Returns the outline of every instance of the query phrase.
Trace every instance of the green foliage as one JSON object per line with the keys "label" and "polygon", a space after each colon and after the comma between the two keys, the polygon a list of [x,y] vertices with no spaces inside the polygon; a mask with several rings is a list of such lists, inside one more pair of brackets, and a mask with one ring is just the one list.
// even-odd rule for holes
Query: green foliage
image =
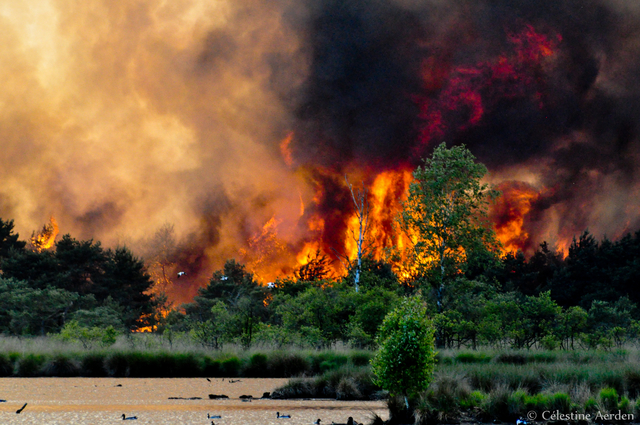
{"label": "green foliage", "polygon": [[435,362],[434,339],[434,330],[431,322],[427,317],[426,309],[423,303],[416,297],[404,299],[402,303],[385,317],[377,338],[379,348],[371,363],[375,377],[375,382],[393,395],[399,395],[412,397],[425,390],[431,381]]}
{"label": "green foliage", "polygon": [[254,279],[252,274],[246,271],[245,266],[233,260],[228,260],[223,269],[215,272],[207,286],[199,289],[193,303],[184,306],[189,326],[198,341],[213,348],[221,348],[224,342],[237,342],[248,348],[252,345],[256,333],[267,314],[264,302],[266,294],[266,288],[258,284]]}
{"label": "green foliage", "polygon": [[94,344],[98,344],[102,347],[107,347],[114,344],[119,334],[117,330],[111,325],[104,328],[96,326],[90,327],[83,326],[76,320],[71,320],[61,329],[60,333],[53,337],[65,342],[78,342],[86,349],[92,348]]}
{"label": "green foliage", "polygon": [[487,218],[488,202],[499,194],[480,182],[488,170],[485,166],[476,162],[470,151],[462,145],[447,149],[444,143],[434,150],[431,158],[425,159],[423,167],[418,167],[414,172],[414,182],[410,185],[408,199],[404,204],[400,220],[400,226],[413,242],[413,258],[416,266],[436,289],[439,307],[442,300],[445,279],[458,273],[465,263],[467,252],[483,251],[494,252],[498,245]]}
{"label": "green foliage", "polygon": [[48,332],[58,330],[65,312],[70,309],[79,298],[79,294],[52,287],[46,287],[42,289],[31,287],[27,282],[10,279],[0,278],[0,330],[9,333],[20,335],[39,334],[43,335]]}

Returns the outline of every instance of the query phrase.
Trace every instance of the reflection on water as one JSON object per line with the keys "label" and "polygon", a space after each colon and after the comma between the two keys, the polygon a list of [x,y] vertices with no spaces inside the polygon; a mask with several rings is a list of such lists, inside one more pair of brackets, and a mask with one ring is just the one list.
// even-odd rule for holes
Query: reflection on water
{"label": "reflection on water", "polygon": [[[138,417],[137,424],[210,424],[207,414],[223,416],[215,421],[215,425],[312,425],[319,417],[324,425],[330,425],[332,421],[344,423],[350,415],[358,422],[368,422],[373,412],[386,419],[388,415],[385,403],[380,401],[370,402],[323,400],[265,400],[255,399],[251,402],[243,402],[237,398],[243,395],[251,395],[257,398],[285,383],[286,379],[242,379],[236,383],[212,377],[210,382],[203,378],[170,379],[60,378],[1,378],[0,383],[0,399],[7,399],[7,403],[0,403],[0,424],[108,424],[120,420],[122,413]],[[229,400],[208,400],[208,394],[224,394],[230,396]],[[276,419],[276,411],[292,415],[290,419]],[[175,400],[168,397],[201,397],[196,400]],[[30,403],[20,415],[14,412],[26,402]]]}

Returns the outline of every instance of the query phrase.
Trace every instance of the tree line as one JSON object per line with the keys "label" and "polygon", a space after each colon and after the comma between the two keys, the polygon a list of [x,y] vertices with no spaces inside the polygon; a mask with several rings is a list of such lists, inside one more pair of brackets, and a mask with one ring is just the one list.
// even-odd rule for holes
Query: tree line
{"label": "tree line", "polygon": [[[396,253],[403,263],[376,258],[364,250],[347,264],[349,270],[343,277],[329,278],[330,257],[318,251],[291,275],[264,287],[243,264],[229,259],[198,292],[193,302],[165,311],[158,311],[164,300],[150,291],[154,283],[143,261],[126,248],[104,249],[98,241],[79,241],[66,234],[49,250],[31,249],[13,233],[13,221],[0,221],[0,333],[16,335],[35,335],[82,329],[111,327],[121,332],[149,327],[170,340],[184,336],[214,350],[231,343],[249,347],[259,344],[283,346],[330,347],[339,342],[362,348],[373,348],[383,318],[409,296],[419,296],[426,304],[435,329],[436,344],[443,348],[487,346],[525,348],[609,348],[637,340],[640,333],[638,304],[640,299],[635,283],[640,271],[640,231],[615,241],[597,239],[587,231],[573,241],[565,257],[543,242],[529,259],[521,252],[503,255],[486,215],[489,204],[500,194],[481,182],[487,171],[464,146],[447,147],[443,144],[417,170],[397,226],[410,241],[404,252]],[[367,238],[362,228],[357,238]],[[358,213],[367,214],[362,203]]]}

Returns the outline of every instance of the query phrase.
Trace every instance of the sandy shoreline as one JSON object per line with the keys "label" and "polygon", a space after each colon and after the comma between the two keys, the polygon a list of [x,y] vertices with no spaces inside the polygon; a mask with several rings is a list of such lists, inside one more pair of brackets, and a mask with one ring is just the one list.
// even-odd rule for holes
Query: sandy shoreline
{"label": "sandy shoreline", "polygon": [[[216,425],[240,424],[253,425],[287,424],[294,425],[309,425],[318,418],[328,425],[332,422],[345,422],[350,415],[359,422],[368,421],[372,411],[385,418],[388,414],[385,403],[378,401],[369,402],[324,400],[265,400],[255,399],[251,402],[243,402],[238,398],[242,395],[251,395],[257,398],[283,384],[287,379],[242,379],[236,383],[230,383],[228,379],[212,378],[210,382],[202,378],[0,378],[0,399],[6,399],[7,403],[0,403],[0,424],[107,424],[121,420],[122,413],[138,417],[136,424],[210,424],[207,413],[223,416],[216,420]],[[231,398],[227,400],[209,400],[208,394],[225,394]],[[292,416],[290,420],[276,419],[276,411],[284,412]],[[171,397],[201,397],[200,400],[168,399]],[[26,402],[27,406],[20,415],[14,412]]]}

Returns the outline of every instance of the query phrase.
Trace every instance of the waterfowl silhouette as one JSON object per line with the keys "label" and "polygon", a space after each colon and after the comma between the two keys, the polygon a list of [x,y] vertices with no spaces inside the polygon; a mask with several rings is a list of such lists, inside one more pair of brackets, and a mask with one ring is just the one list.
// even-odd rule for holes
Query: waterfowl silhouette
{"label": "waterfowl silhouette", "polygon": [[346,424],[344,424],[332,422],[332,425],[358,425],[357,422],[354,421],[352,417],[349,417]]}
{"label": "waterfowl silhouette", "polygon": [[321,419],[318,418],[314,423],[313,421],[313,425],[320,425]]}
{"label": "waterfowl silhouette", "polygon": [[223,418],[219,415],[210,415],[208,412],[207,417],[209,419],[220,419]]}
{"label": "waterfowl silhouette", "polygon": [[28,403],[25,403],[21,408],[16,411],[16,414],[19,414],[24,410]]}
{"label": "waterfowl silhouette", "polygon": [[139,419],[135,416],[127,417],[126,416],[123,412],[122,416],[122,420],[136,420]]}
{"label": "waterfowl silhouette", "polygon": [[278,413],[277,411],[277,418],[286,419],[292,418],[291,417],[290,415],[280,415],[279,411]]}

